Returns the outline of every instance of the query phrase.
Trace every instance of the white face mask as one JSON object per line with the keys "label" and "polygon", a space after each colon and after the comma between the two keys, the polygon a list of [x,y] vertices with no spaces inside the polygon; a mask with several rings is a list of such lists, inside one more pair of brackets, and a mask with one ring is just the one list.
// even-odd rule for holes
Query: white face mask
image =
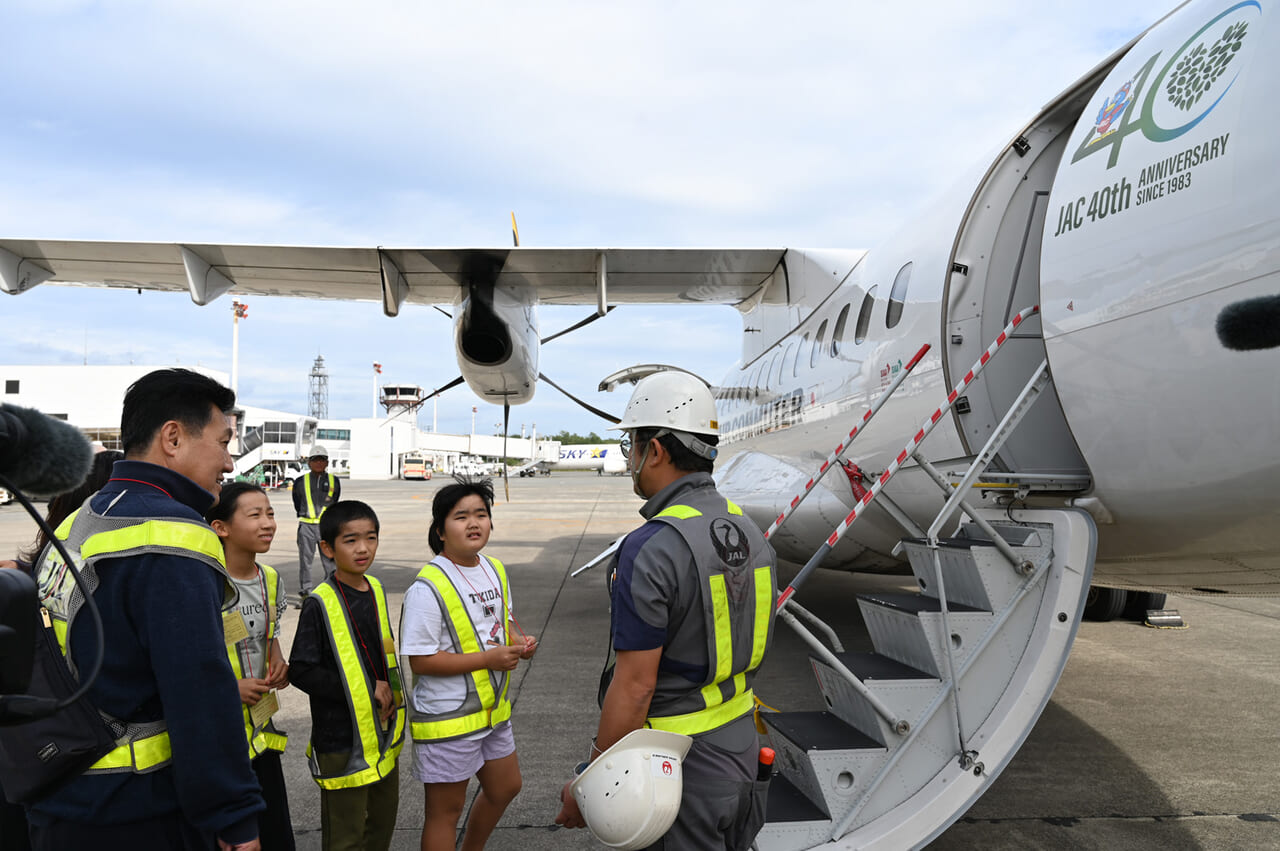
{"label": "white face mask", "polygon": [[646,462],[651,446],[651,441],[646,443],[638,465],[632,463],[633,441],[635,436],[628,434],[626,440],[625,447],[628,469],[633,485],[633,492],[641,498],[646,500],[650,497],[644,493],[640,484],[639,474]]}

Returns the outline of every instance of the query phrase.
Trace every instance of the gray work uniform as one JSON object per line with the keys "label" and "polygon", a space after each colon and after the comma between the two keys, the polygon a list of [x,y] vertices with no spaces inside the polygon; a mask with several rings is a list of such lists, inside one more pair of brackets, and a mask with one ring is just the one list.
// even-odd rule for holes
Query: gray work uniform
{"label": "gray work uniform", "polygon": [[[614,650],[663,650],[648,719],[652,726],[692,734],[695,740],[683,767],[684,782],[680,811],[673,826],[651,849],[748,849],[763,821],[767,783],[756,783],[759,743],[753,719],[750,682],[772,635],[773,611],[777,596],[774,553],[759,528],[716,492],[711,474],[695,473],[681,478],[647,501],[640,512],[649,522],[629,535],[611,563],[612,641]],[[718,582],[732,640],[732,658],[717,666],[712,587]],[[664,727],[671,719],[721,709],[710,729],[704,720]]]}
{"label": "gray work uniform", "polygon": [[[299,556],[299,577],[300,593],[305,596],[312,590],[311,568],[320,543],[319,519],[327,507],[340,499],[341,485],[335,475],[327,471],[318,474],[309,471],[294,481],[292,492],[295,510],[298,515],[297,543]],[[320,557],[325,579],[333,575],[336,569],[335,563],[321,552]],[[306,499],[309,479],[311,500]]]}

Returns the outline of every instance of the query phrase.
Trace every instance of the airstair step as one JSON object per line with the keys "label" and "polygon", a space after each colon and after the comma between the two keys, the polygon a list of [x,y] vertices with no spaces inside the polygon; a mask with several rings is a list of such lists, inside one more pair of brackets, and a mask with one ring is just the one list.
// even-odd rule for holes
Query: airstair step
{"label": "airstair step", "polygon": [[766,809],[766,821],[771,823],[784,822],[801,822],[826,821],[830,818],[821,808],[807,797],[783,775],[779,774],[773,777],[770,783]]}
{"label": "airstair step", "polygon": [[[941,612],[941,603],[938,598],[920,594],[887,592],[856,595],[858,599],[876,605],[910,614],[933,613]],[[949,602],[947,607],[950,612],[961,613],[981,613],[990,611],[956,602]]]}
{"label": "airstair step", "polygon": [[801,749],[807,751],[824,751],[858,749],[883,749],[883,745],[860,732],[829,712],[807,711],[763,714],[770,726]]}
{"label": "airstair step", "polygon": [[[936,598],[920,594],[900,593],[874,593],[857,595],[859,607],[876,651],[898,662],[939,678],[945,669],[942,627],[941,602]],[[954,658],[961,659],[966,655],[969,643],[984,632],[994,616],[990,611],[956,602],[948,602],[948,621],[951,631],[948,641]]]}
{"label": "airstair step", "polygon": [[[900,719],[914,720],[935,697],[941,683],[938,677],[878,653],[841,653],[836,655],[840,662]],[[845,676],[820,657],[813,657],[811,661],[820,690],[831,712],[848,724],[885,746],[897,739],[888,721],[880,716],[871,702],[853,687]]]}
{"label": "airstair step", "polygon": [[824,814],[849,807],[865,789],[886,757],[887,751],[883,745],[850,726],[833,714],[826,712],[772,712],[761,714],[770,729],[770,740],[777,754],[775,765],[778,771]]}
{"label": "airstair step", "polygon": [[855,676],[864,681],[887,680],[914,680],[921,679],[938,680],[933,675],[897,661],[878,653],[860,653],[847,652],[834,654]]}

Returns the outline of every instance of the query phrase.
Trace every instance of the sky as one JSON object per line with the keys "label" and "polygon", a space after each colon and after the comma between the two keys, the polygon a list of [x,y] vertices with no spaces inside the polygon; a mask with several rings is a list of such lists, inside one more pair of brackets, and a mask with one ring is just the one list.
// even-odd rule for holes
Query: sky
{"label": "sky", "polygon": [[[1049,100],[1172,8],[1171,0],[1029,4],[1003,0],[893,4],[879,2],[505,3],[8,0],[0,14],[8,39],[0,57],[0,238],[413,247],[507,247],[514,210],[525,247],[875,247],[968,169],[1003,146]],[[377,302],[342,303],[253,297],[240,327],[239,392],[242,404],[305,413],[311,364],[321,354],[328,370],[331,418],[372,415],[375,361],[383,364],[382,381],[435,388],[457,377],[450,320],[430,307],[410,306],[388,319]],[[232,298],[201,308],[182,295],[45,285],[0,301],[5,344],[0,364],[197,364],[231,372]],[[636,363],[673,362],[718,383],[740,359],[740,315],[730,306],[624,306],[592,325],[542,347],[540,371],[595,406],[620,414],[627,392],[595,393],[603,375]],[[511,431],[599,433],[608,425],[542,384],[533,401],[511,410]],[[476,432],[496,433],[503,413],[460,386],[440,397],[437,426],[446,432]],[[590,307],[540,310],[544,337],[587,316]]]}

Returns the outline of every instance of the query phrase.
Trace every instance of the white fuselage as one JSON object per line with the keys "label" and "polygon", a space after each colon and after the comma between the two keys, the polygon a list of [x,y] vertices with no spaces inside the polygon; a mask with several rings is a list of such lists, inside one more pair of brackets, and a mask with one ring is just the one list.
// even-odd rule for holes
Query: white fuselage
{"label": "white fuselage", "polygon": [[[1042,316],[1025,323],[966,394],[969,413],[947,412],[922,453],[947,470],[974,456],[1041,359],[1047,359],[1054,383],[1000,454],[1004,469],[1079,479],[1082,487],[1056,497],[1086,507],[1099,526],[1096,583],[1254,594],[1280,592],[1277,498],[1267,486],[1280,474],[1278,350],[1234,351],[1220,342],[1214,327],[1222,308],[1248,298],[1280,292],[1280,212],[1276,206],[1275,99],[1280,73],[1280,32],[1255,4],[1191,3],[1047,106],[1011,144],[892,241],[873,252],[838,255],[791,250],[771,287],[805,296],[780,305],[766,296],[744,316],[746,347],[743,365],[723,382],[721,488],[764,526],[772,522],[921,344],[932,346],[924,361],[843,457],[878,475],[1018,309],[1039,303]],[[804,562],[855,503],[849,478],[837,468],[772,539],[783,558]],[[889,567],[901,528],[882,511],[871,511],[824,564],[866,570]],[[1224,39],[1237,46],[1206,95],[1194,102],[1174,85],[1174,68],[1202,42],[1209,47]],[[920,470],[908,466],[885,491],[925,526],[942,499]]]}

